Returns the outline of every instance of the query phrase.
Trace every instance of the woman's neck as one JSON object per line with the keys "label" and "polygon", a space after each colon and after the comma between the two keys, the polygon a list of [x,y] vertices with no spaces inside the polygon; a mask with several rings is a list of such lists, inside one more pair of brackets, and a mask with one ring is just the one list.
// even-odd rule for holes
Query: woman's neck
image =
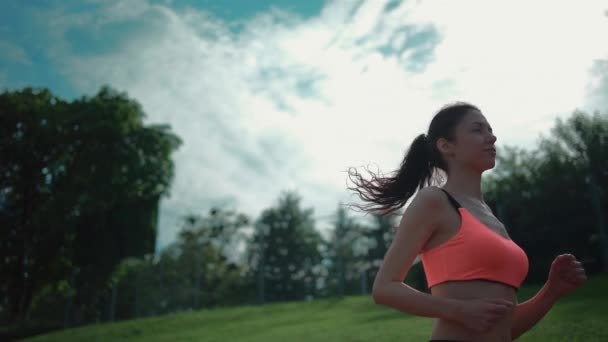
{"label": "woman's neck", "polygon": [[485,203],[481,187],[481,173],[474,171],[462,169],[451,170],[446,183],[443,187],[448,191],[469,198],[474,199],[482,203]]}

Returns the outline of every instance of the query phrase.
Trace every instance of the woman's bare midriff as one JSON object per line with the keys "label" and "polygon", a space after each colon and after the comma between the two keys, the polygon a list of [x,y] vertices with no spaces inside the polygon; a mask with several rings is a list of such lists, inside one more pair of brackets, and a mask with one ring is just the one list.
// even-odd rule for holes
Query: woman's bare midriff
{"label": "woman's bare midriff", "polygon": [[[497,298],[509,300],[516,304],[517,302],[517,294],[515,289],[505,284],[482,280],[469,280],[465,281],[451,281],[436,285],[431,290],[432,295],[442,297],[466,300],[480,298]],[[514,310],[513,308],[507,315],[492,328],[484,333],[479,333],[468,329],[456,322],[443,319],[434,319],[433,324],[431,339],[443,339],[469,341],[499,342],[506,341],[511,342],[511,329]]]}

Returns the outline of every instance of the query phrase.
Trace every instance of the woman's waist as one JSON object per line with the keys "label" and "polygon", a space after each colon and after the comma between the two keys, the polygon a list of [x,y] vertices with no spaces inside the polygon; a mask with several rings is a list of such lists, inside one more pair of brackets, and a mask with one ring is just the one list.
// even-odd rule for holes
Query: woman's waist
{"label": "woman's waist", "polygon": [[496,323],[488,330],[480,333],[467,328],[457,322],[444,319],[434,318],[431,339],[443,339],[469,341],[471,342],[476,341],[511,341],[512,313],[510,313]]}
{"label": "woman's waist", "polygon": [[496,323],[491,328],[485,332],[481,333],[469,329],[457,322],[445,319],[434,319],[433,324],[433,338],[438,339],[448,339],[468,341],[511,341],[511,331],[514,313],[517,302],[517,294],[515,289],[509,285],[482,280],[469,280],[465,281],[451,281],[434,286],[431,291],[434,296],[456,299],[466,301],[476,299],[502,299],[514,302],[513,308],[509,311]]}
{"label": "woman's waist", "polygon": [[431,293],[435,296],[448,298],[465,300],[469,299],[492,298],[497,298],[515,301],[517,300],[517,292],[515,288],[506,284],[484,279],[475,279],[471,280],[467,280],[449,281],[435,285],[431,289]]}

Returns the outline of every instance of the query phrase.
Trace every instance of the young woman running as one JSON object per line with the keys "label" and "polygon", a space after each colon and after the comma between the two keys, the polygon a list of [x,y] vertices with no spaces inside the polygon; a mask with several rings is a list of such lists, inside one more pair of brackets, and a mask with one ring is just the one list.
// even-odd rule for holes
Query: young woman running
{"label": "young woman running", "polygon": [[[528,274],[529,262],[526,253],[510,239],[508,232],[484,201],[481,185],[482,172],[495,167],[495,136],[489,123],[477,107],[466,103],[457,103],[442,108],[431,121],[428,132],[415,138],[398,170],[390,177],[376,177],[368,181],[355,171],[348,174],[355,176],[353,188],[368,205],[361,208],[388,213],[400,208],[417,192],[405,211],[373,284],[372,295],[375,302],[410,314],[434,318],[430,341],[512,341],[536,324],[559,298],[575,290],[586,281],[585,270],[572,254],[559,254],[552,263],[547,281],[539,292],[528,301],[517,303],[517,291]],[[411,266],[419,254],[431,294],[418,291],[403,282]],[[437,168],[447,174],[447,182],[441,187],[431,186],[437,174]]]}

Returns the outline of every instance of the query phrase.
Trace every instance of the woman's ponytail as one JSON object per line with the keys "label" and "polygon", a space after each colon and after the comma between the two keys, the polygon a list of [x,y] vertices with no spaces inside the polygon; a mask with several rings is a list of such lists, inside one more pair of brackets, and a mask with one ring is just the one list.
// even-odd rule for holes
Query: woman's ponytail
{"label": "woman's ponytail", "polygon": [[425,134],[421,134],[414,139],[403,160],[398,170],[394,171],[392,176],[384,177],[379,177],[368,170],[372,177],[371,181],[364,179],[356,170],[349,169],[349,177],[357,187],[347,187],[357,192],[359,196],[364,202],[372,202],[364,206],[356,205],[354,206],[367,211],[378,212],[383,214],[387,214],[401,208],[415,192],[425,186],[430,185],[432,176],[431,155],[428,140]]}

